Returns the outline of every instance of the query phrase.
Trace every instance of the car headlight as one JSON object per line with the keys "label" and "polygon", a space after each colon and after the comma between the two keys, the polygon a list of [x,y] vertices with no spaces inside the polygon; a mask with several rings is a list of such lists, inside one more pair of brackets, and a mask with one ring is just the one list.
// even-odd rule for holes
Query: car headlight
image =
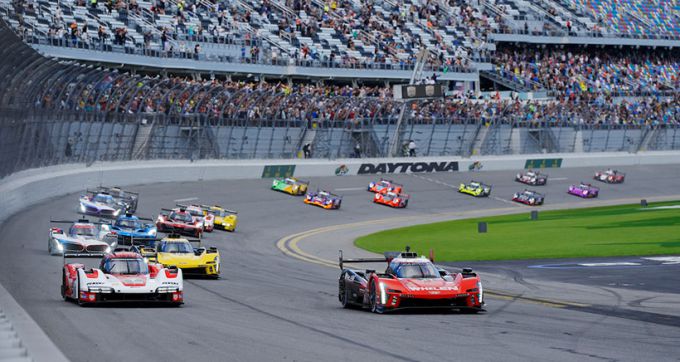
{"label": "car headlight", "polygon": [[157,233],[157,229],[154,228],[154,229],[149,230],[147,233],[148,235],[155,236]]}
{"label": "car headlight", "polygon": [[105,251],[106,253],[110,253],[111,251],[111,247],[110,246],[106,248]]}
{"label": "car headlight", "polygon": [[81,203],[80,206],[80,210],[81,212],[85,212],[86,210],[86,209],[85,205]]}
{"label": "car headlight", "polygon": [[143,259],[145,263],[148,263],[149,261],[147,257],[144,257]]}
{"label": "car headlight", "polygon": [[383,282],[380,282],[379,285],[381,295],[380,297],[380,301],[382,305],[385,305],[386,303],[387,295],[385,290],[385,286]]}
{"label": "car headlight", "polygon": [[114,211],[113,215],[116,216],[118,216],[120,214],[121,210],[122,209],[117,209],[119,210]]}
{"label": "car headlight", "polygon": [[477,287],[479,292],[479,296],[478,298],[481,305],[483,302],[483,287],[481,281],[478,281],[477,283]]}
{"label": "car headlight", "polygon": [[63,249],[64,249],[62,244],[58,242],[57,244],[57,248],[59,251],[63,251]]}

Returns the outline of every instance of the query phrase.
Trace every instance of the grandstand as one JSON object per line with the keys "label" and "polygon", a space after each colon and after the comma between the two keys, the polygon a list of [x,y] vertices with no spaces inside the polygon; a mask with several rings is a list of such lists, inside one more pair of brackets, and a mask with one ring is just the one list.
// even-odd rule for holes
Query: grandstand
{"label": "grandstand", "polygon": [[[418,146],[418,156],[468,156],[492,154],[661,150],[680,148],[680,96],[679,7],[674,1],[650,0],[621,1],[539,0],[405,0],[329,0],[161,0],[95,1],[0,0],[1,36],[0,106],[3,144],[20,153],[19,161],[4,154],[0,159],[1,175],[28,167],[100,160],[233,158],[298,158],[302,145],[312,144],[312,157],[333,158],[352,156],[357,143],[363,157],[399,156],[400,145],[412,139]],[[405,100],[395,99],[392,86],[408,82],[413,76],[418,82],[443,84],[447,90],[445,98]]]}

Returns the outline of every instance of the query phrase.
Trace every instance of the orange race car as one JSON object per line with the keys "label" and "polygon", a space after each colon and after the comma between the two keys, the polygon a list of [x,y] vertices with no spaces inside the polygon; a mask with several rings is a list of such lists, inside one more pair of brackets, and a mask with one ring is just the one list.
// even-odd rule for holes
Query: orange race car
{"label": "orange race car", "polygon": [[395,183],[394,181],[381,178],[379,182],[370,182],[367,188],[367,191],[377,193],[384,193],[391,192],[402,193],[403,185]]}
{"label": "orange race car", "polygon": [[388,192],[384,193],[376,193],[372,202],[385,205],[395,208],[405,208],[408,204],[410,197],[409,195],[393,192]]}

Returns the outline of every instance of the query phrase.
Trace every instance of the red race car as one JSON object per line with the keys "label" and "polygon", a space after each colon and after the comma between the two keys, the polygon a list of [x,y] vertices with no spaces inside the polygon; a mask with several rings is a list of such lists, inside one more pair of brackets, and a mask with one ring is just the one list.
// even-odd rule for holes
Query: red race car
{"label": "red race car", "polygon": [[612,184],[619,183],[623,183],[625,179],[625,174],[620,172],[616,170],[609,169],[602,172],[596,172],[593,179],[603,182]]}
{"label": "red race car", "polygon": [[170,232],[193,236],[200,238],[204,228],[203,221],[193,216],[185,208],[181,208],[177,209],[162,209],[162,211],[157,218],[156,223],[157,230],[161,232]]}
{"label": "red race car", "polygon": [[[450,273],[435,266],[432,261],[409,251],[408,246],[406,252],[386,252],[384,258],[343,259],[342,251],[340,251],[339,264],[342,271],[339,278],[339,301],[345,309],[354,306],[370,309],[371,312],[380,313],[405,309],[431,308],[438,309],[454,309],[475,312],[482,311],[484,305],[482,284],[479,276],[466,267],[461,273]],[[375,263],[386,262],[388,266],[384,273],[378,273],[373,270],[359,270],[344,268],[343,263]]]}
{"label": "red race car", "polygon": [[367,188],[367,191],[377,193],[384,193],[391,192],[402,193],[403,185],[395,183],[394,181],[381,178],[379,182],[370,182]]}
{"label": "red race car", "polygon": [[376,193],[372,202],[385,205],[395,208],[405,208],[408,204],[410,197],[409,195],[392,192],[385,193]]}

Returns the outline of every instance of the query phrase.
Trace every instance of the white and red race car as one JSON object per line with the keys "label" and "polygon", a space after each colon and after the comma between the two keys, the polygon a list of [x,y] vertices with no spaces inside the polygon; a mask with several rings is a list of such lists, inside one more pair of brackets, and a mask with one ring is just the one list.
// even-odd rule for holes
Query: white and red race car
{"label": "white and red race car", "polygon": [[215,216],[207,210],[205,213],[204,210],[200,205],[187,205],[177,204],[176,206],[187,211],[187,212],[191,214],[194,219],[200,221],[203,226],[203,230],[207,232],[212,232],[214,229],[214,222]]}
{"label": "white and red race car", "polygon": [[64,254],[65,263],[63,267],[61,293],[62,297],[66,300],[72,300],[81,305],[93,304],[107,302],[160,302],[167,303],[177,306],[183,304],[183,278],[181,269],[175,268],[165,268],[161,264],[149,263],[138,253],[130,252],[116,252],[102,256],[98,268],[88,268],[81,262],[66,263],[67,258],[82,257],[81,253],[77,255]]}

